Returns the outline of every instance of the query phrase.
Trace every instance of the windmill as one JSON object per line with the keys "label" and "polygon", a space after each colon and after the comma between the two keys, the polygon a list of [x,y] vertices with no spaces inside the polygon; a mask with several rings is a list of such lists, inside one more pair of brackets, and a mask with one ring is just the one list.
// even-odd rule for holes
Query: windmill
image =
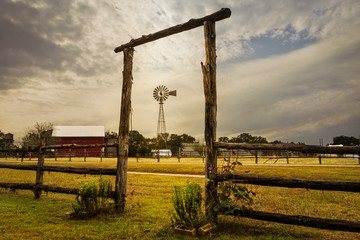
{"label": "windmill", "polygon": [[153,92],[153,96],[159,103],[159,113],[158,117],[157,134],[158,137],[163,137],[163,136],[166,132],[166,127],[164,113],[163,105],[165,100],[170,96],[176,96],[176,90],[170,91],[169,92],[168,88],[162,85],[160,85],[156,87]]}

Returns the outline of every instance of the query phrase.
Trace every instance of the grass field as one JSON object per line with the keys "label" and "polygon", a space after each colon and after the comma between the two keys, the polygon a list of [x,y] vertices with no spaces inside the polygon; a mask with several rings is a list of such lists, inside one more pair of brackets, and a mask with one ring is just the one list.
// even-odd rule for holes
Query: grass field
{"label": "grass field", "polygon": [[[44,193],[40,200],[35,200],[32,191],[19,191],[13,192],[0,188],[0,239],[193,239],[173,233],[168,212],[172,209],[171,200],[174,185],[185,185],[187,181],[196,182],[204,186],[204,179],[197,177],[163,176],[155,175],[128,174],[128,195],[126,211],[123,215],[113,214],[100,216],[90,220],[74,220],[67,217],[65,213],[71,211],[75,196],[55,193]],[[360,221],[360,194],[343,192],[294,189],[248,185],[256,194],[253,209],[287,214]],[[260,221],[244,218],[237,218],[220,216],[217,232],[203,239],[335,239],[360,239],[360,234],[336,231],[332,231]],[[360,168],[356,166],[337,167],[321,166],[279,166],[270,165],[243,165],[237,171],[248,171],[257,175],[312,179],[360,181]],[[129,171],[169,173],[204,174],[204,165],[201,159],[183,161],[179,164],[176,159],[167,159],[158,163],[153,159],[143,160],[129,159]],[[98,180],[99,176],[44,172],[44,184],[78,188],[84,183]],[[104,159],[102,163],[97,159],[88,158],[86,163],[81,159],[72,159],[72,163],[65,159],[56,162],[50,159],[46,159],[46,165],[58,165],[78,167],[102,167],[111,168],[116,166],[116,159]],[[0,182],[21,182],[34,183],[35,177],[35,171],[25,171],[6,169],[0,169]],[[22,164],[36,164],[35,160],[30,162],[26,161]],[[113,181],[115,177],[103,176]],[[0,161],[8,163],[17,161]]]}

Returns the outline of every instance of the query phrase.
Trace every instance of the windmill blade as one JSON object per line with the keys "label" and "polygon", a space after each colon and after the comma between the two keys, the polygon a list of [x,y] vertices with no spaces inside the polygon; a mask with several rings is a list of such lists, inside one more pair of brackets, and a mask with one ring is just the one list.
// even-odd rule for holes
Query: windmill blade
{"label": "windmill blade", "polygon": [[177,91],[175,90],[171,91],[169,93],[170,96],[177,96]]}

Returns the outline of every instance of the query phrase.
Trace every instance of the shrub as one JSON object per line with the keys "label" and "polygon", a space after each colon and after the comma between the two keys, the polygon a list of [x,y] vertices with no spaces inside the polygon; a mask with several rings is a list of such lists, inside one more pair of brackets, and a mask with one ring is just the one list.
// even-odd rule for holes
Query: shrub
{"label": "shrub", "polygon": [[99,190],[97,185],[93,182],[82,185],[76,198],[76,204],[72,205],[74,211],[72,215],[75,217],[84,218],[92,217],[98,214],[103,211],[107,208],[108,199],[112,197],[111,194],[112,185],[110,180],[103,180],[100,175],[99,184]]}
{"label": "shrub", "polygon": [[[237,183],[233,183],[230,179],[229,181],[219,182],[217,187],[218,195],[218,201],[215,207],[214,206],[214,211],[219,212],[224,212],[225,215],[231,214],[236,210],[241,210],[248,209],[253,203],[252,195],[256,194],[245,186],[243,186]],[[236,171],[235,167],[238,165],[243,165],[239,162],[234,162],[230,163],[230,160],[223,159],[227,164],[222,166],[222,172],[228,174],[234,174]]]}
{"label": "shrub", "polygon": [[206,223],[206,219],[202,211],[202,189],[200,185],[196,183],[188,183],[184,190],[179,186],[174,186],[175,190],[175,194],[172,198],[173,205],[176,212],[173,211],[169,212],[170,214],[173,225],[180,225],[186,227],[194,227],[196,228],[201,226]]}

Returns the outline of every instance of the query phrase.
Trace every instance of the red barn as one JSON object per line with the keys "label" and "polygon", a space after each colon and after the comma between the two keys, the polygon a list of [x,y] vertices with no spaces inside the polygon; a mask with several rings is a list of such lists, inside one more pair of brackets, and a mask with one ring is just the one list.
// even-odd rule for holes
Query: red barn
{"label": "red barn", "polygon": [[[103,144],[105,141],[105,131],[104,126],[54,126],[52,136],[57,144],[71,144],[82,145],[99,144]],[[98,156],[102,150],[102,148],[89,148],[85,151],[87,156]],[[85,150],[83,149],[72,149],[71,152],[76,156],[84,156]],[[71,149],[58,149],[57,152],[62,153],[68,155]]]}

